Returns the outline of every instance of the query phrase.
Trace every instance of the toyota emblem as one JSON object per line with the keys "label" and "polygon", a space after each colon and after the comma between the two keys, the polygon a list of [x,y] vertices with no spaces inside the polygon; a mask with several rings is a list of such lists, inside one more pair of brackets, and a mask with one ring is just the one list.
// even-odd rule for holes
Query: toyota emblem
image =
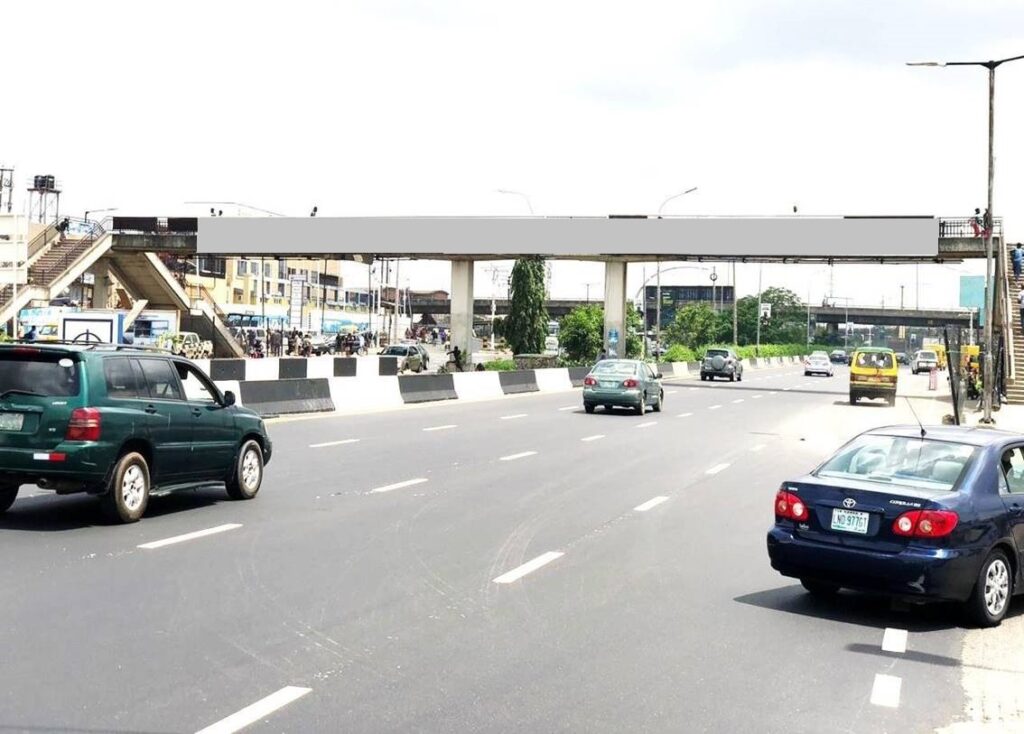
{"label": "toyota emblem", "polygon": [[856,506],[856,501],[852,498],[845,498],[842,503],[845,508],[852,508]]}

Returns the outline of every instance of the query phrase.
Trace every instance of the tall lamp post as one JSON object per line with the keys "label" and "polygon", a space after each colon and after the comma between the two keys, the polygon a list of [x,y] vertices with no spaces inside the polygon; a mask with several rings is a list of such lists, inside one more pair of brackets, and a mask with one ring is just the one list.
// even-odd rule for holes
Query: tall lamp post
{"label": "tall lamp post", "polygon": [[[1005,63],[1017,60],[1024,59],[1024,55],[997,60],[981,61],[925,62],[909,62],[907,66],[925,66],[936,67],[959,66],[981,66],[988,70],[989,103],[988,108],[988,182],[987,203],[988,220],[985,229],[986,263],[986,320],[984,328],[985,351],[983,367],[984,371],[983,416],[980,422],[992,424],[992,404],[996,389],[994,382],[994,368],[992,356],[994,345],[993,329],[995,298],[995,279],[996,269],[993,262],[993,246],[992,237],[995,219],[993,209],[994,167],[994,110],[995,76],[996,68]],[[999,263],[1003,261],[1002,252],[998,258]]]}
{"label": "tall lamp post", "polygon": [[[661,300],[660,278],[661,268],[661,261],[659,257],[656,264],[657,269],[656,300],[656,312],[655,339],[656,347],[660,352]],[[696,191],[698,187],[693,187],[670,196],[660,204],[657,215],[659,219],[662,217],[662,212],[665,206],[671,201]],[[646,311],[646,296],[644,302]]]}

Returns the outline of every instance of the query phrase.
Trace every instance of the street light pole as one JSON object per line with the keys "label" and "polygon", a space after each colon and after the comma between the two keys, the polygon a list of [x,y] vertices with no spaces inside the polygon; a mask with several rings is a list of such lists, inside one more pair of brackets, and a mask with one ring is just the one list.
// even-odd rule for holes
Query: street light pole
{"label": "street light pole", "polygon": [[736,263],[734,259],[732,263],[732,278],[731,278],[733,290],[732,309],[733,333],[733,345],[738,347],[738,316],[737,305],[738,295],[736,287]]}
{"label": "street light pole", "polygon": [[759,357],[760,338],[761,330],[761,323],[762,317],[761,313],[762,307],[762,284],[763,264],[759,264],[758,287],[758,304],[756,328],[756,335],[755,356]]}
{"label": "street light pole", "polygon": [[[984,375],[984,391],[982,396],[983,412],[982,423],[990,424],[994,422],[992,418],[992,404],[996,389],[994,382],[994,366],[992,357],[994,349],[994,332],[993,328],[995,301],[995,276],[999,269],[993,261],[993,245],[992,238],[995,220],[993,209],[994,169],[994,112],[995,72],[997,67],[1007,62],[1024,59],[1024,55],[996,60],[964,62],[922,62],[908,63],[909,66],[932,66],[936,67],[957,66],[981,66],[988,69],[989,94],[988,115],[988,175],[987,208],[988,220],[985,224],[986,260],[986,315],[984,327],[985,352],[983,365]],[[1000,263],[1003,259],[1001,250],[998,259]]]}

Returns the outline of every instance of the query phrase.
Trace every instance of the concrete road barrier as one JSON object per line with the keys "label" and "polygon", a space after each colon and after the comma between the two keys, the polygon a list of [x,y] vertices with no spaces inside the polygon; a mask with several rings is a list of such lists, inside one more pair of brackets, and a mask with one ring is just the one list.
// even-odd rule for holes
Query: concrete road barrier
{"label": "concrete road barrier", "polygon": [[573,386],[568,370],[563,368],[546,368],[534,370],[535,380],[539,392],[550,392],[570,390]]}
{"label": "concrete road barrier", "polygon": [[474,400],[496,398],[502,397],[504,393],[501,386],[498,372],[492,371],[475,372],[453,373],[454,388],[459,399],[464,400]]}
{"label": "concrete road barrier", "polygon": [[692,372],[699,373],[700,371],[700,362],[696,361],[692,361],[686,363],[687,368],[689,372],[694,373]]}
{"label": "concrete road barrier", "polygon": [[406,403],[415,403],[444,400],[458,399],[452,374],[420,374],[418,375],[402,375],[398,379],[402,400]]}
{"label": "concrete road barrier", "polygon": [[572,367],[568,368],[569,379],[573,387],[581,387],[585,378],[592,368],[583,366],[581,367]]}
{"label": "concrete road barrier", "polygon": [[657,363],[656,367],[656,371],[661,373],[665,378],[674,377],[675,375],[674,363],[670,362],[664,363]]}
{"label": "concrete road barrier", "polygon": [[535,375],[533,370],[518,370],[516,371],[499,372],[499,377],[502,389],[505,394],[515,394],[529,392],[538,392],[538,387]]}
{"label": "concrete road barrier", "polygon": [[242,359],[217,359],[211,360],[209,369],[207,373],[213,381],[227,380],[242,381],[246,379],[246,365],[248,360]]}
{"label": "concrete road barrier", "polygon": [[[358,375],[359,365],[363,360],[350,357],[334,357],[332,363],[332,377],[355,377]],[[379,376],[375,371],[374,376]]]}
{"label": "concrete road barrier", "polygon": [[336,411],[340,413],[352,413],[399,408],[405,404],[399,386],[399,378],[395,376],[372,376],[355,378],[347,377],[332,378],[328,381],[331,395]]}
{"label": "concrete road barrier", "polygon": [[307,377],[308,367],[308,362],[318,358],[287,357],[285,358],[273,358],[267,361],[275,361],[278,365],[278,379],[302,379]]}
{"label": "concrete road barrier", "polygon": [[398,374],[398,361],[397,357],[378,357],[378,376],[394,376]]}
{"label": "concrete road barrier", "polygon": [[334,411],[335,407],[332,401],[328,379],[273,379],[241,382],[239,387],[243,404],[261,415],[277,415]]}
{"label": "concrete road barrier", "polygon": [[686,362],[673,362],[673,373],[675,377],[688,377],[691,371],[688,366]]}

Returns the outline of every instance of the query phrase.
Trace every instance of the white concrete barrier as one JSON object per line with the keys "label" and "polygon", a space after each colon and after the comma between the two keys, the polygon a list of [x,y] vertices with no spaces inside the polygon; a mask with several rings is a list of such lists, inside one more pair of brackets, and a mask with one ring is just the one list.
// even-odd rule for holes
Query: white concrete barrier
{"label": "white concrete barrier", "polygon": [[544,368],[534,370],[538,391],[543,392],[550,392],[572,390],[572,383],[567,369],[563,368]]}
{"label": "white concrete barrier", "polygon": [[246,361],[245,377],[247,381],[276,380],[280,379],[279,370],[279,358],[264,358],[262,359],[251,359]]}
{"label": "white concrete barrier", "polygon": [[324,355],[322,356],[310,357],[307,361],[307,378],[334,378],[334,361],[335,357],[332,355]]}
{"label": "white concrete barrier", "polygon": [[197,359],[196,360],[192,360],[202,371],[205,375],[209,376],[210,370],[210,359]]}
{"label": "white concrete barrier", "polygon": [[383,377],[374,375],[373,377],[345,378],[329,378],[329,385],[331,397],[337,413],[363,412],[363,411],[401,407],[405,404],[402,398],[397,376]]}
{"label": "white concrete barrier", "polygon": [[498,372],[492,371],[485,371],[481,372],[473,372],[453,373],[454,388],[459,399],[470,400],[477,400],[503,397],[504,393],[501,387]]}
{"label": "white concrete barrier", "polygon": [[379,377],[379,357],[375,355],[357,358],[356,376],[360,378],[369,377]]}
{"label": "white concrete barrier", "polygon": [[672,362],[673,372],[675,377],[689,377],[689,370],[687,364],[684,362]]}

